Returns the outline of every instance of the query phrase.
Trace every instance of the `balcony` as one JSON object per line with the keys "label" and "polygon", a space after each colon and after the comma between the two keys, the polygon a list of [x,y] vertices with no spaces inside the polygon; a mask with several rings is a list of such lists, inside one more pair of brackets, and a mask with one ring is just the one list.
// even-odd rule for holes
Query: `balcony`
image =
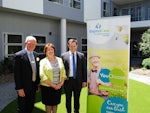
{"label": "balcony", "polygon": [[131,4],[131,3],[140,2],[144,0],[112,0],[112,2],[118,5]]}
{"label": "balcony", "polygon": [[131,21],[139,21],[150,20],[150,6],[146,4],[150,4],[150,2],[149,1],[137,0],[131,0],[133,1],[129,0],[112,0],[113,3],[112,8],[113,9],[111,13],[113,17],[114,16],[120,16],[127,15],[131,15]]}
{"label": "balcony", "polygon": [[83,3],[82,1],[72,0],[73,1],[67,0],[44,0],[43,11],[44,15],[46,15],[56,18],[64,18],[70,20],[82,22],[84,20],[83,17]]}

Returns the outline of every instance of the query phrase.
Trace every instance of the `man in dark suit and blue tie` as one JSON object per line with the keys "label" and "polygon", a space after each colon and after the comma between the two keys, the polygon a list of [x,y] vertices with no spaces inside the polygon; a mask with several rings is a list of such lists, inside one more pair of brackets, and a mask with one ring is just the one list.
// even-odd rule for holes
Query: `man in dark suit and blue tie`
{"label": "man in dark suit and blue tie", "polygon": [[[66,52],[61,55],[61,56],[63,60],[66,72],[67,78],[67,79],[64,84],[64,88],[66,96],[66,105],[67,113],[71,113],[71,103],[72,93],[73,91],[74,99],[74,113],[79,113],[80,105],[80,100],[79,102],[80,96],[81,88],[86,86],[87,78],[87,71],[86,60],[83,53],[82,53],[78,51],[77,50],[78,45],[77,40],[73,39],[71,39],[68,41],[68,45],[69,51]],[[75,64],[75,68],[74,66]]]}
{"label": "man in dark suit and blue tie", "polygon": [[[18,98],[18,105],[17,109],[18,113],[31,113],[34,107],[34,105],[36,90],[38,89],[38,85],[40,80],[39,75],[39,69],[38,62],[39,60],[38,55],[34,50],[36,46],[36,38],[32,36],[27,36],[25,42],[25,49],[22,50],[16,53],[15,52],[14,63],[14,73],[15,85],[16,85],[15,89],[17,90]],[[33,58],[30,57],[31,54]]]}

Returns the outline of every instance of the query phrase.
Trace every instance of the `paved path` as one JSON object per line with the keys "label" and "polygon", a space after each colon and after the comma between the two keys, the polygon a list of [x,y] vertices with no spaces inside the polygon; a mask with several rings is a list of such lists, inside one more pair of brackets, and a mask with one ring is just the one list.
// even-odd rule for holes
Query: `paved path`
{"label": "paved path", "polygon": [[[14,82],[7,82],[9,83],[0,84],[0,111],[6,106],[13,100],[18,97],[17,96],[15,89],[15,85]],[[132,74],[134,73],[129,73],[129,79],[132,79],[137,81],[142,82],[146,84],[150,85],[150,77],[140,75]]]}
{"label": "paved path", "polygon": [[129,75],[129,79],[135,80],[146,84],[150,85],[150,76],[140,75],[134,74],[130,72]]}
{"label": "paved path", "polygon": [[0,84],[0,111],[8,104],[17,97],[17,94],[15,90],[15,86],[14,82],[7,82],[9,83]]}

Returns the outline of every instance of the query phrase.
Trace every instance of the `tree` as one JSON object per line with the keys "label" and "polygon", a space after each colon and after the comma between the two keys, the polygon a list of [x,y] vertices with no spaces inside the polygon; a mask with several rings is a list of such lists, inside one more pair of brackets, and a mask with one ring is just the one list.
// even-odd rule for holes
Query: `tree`
{"label": "tree", "polygon": [[146,68],[150,69],[150,34],[150,28],[142,34],[141,41],[139,43],[139,51],[141,51],[143,55],[148,56],[149,56],[148,58],[146,58],[142,61],[142,65]]}
{"label": "tree", "polygon": [[139,51],[141,51],[143,55],[148,56],[150,56],[150,28],[142,34],[141,41],[139,43]]}

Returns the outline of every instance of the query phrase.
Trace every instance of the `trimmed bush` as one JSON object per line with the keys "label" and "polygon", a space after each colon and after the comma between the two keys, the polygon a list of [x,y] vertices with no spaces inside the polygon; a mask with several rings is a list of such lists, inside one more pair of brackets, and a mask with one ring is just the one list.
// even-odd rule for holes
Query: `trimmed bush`
{"label": "trimmed bush", "polygon": [[142,62],[142,66],[145,68],[150,69],[150,58],[145,58]]}
{"label": "trimmed bush", "polygon": [[11,58],[4,58],[4,60],[1,60],[0,63],[0,75],[5,74],[12,73],[13,71],[13,59]]}

